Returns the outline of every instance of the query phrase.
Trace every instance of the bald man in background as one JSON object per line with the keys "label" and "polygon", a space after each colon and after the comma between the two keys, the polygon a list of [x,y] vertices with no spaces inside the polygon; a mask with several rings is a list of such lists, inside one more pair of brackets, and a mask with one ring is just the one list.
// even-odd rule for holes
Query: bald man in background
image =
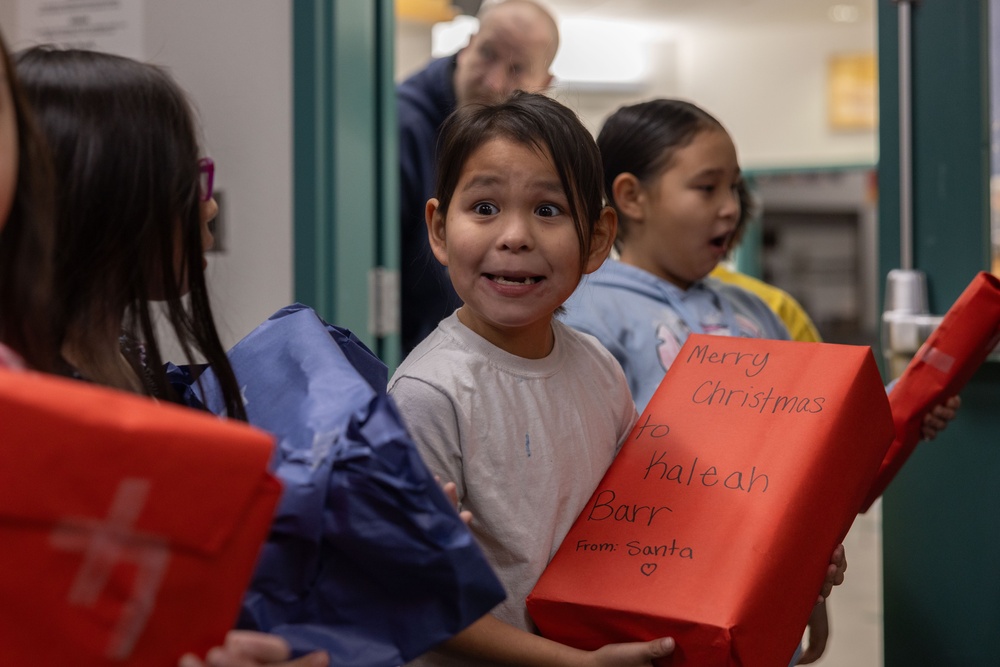
{"label": "bald man in background", "polygon": [[440,127],[447,116],[458,107],[472,103],[490,103],[500,101],[516,89],[540,93],[548,88],[552,80],[550,69],[558,48],[558,27],[553,17],[539,4],[530,0],[506,0],[484,6],[479,15],[479,30],[457,54],[435,60],[397,86],[398,119],[400,134],[400,202],[402,350],[404,356],[461,304],[443,267],[431,254],[424,218],[425,205],[434,190],[436,145]]}

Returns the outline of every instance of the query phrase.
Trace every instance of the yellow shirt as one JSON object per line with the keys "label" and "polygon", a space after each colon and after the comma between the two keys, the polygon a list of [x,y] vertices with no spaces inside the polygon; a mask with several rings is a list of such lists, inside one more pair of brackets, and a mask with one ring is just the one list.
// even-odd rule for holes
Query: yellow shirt
{"label": "yellow shirt", "polygon": [[759,296],[778,316],[785,324],[793,340],[805,342],[821,342],[821,338],[814,324],[799,303],[789,294],[783,290],[752,277],[732,270],[719,263],[710,275],[718,280],[741,287]]}

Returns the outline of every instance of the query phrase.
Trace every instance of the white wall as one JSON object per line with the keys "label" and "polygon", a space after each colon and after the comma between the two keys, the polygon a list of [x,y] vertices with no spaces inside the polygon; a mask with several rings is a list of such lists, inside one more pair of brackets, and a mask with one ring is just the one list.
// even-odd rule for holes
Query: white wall
{"label": "white wall", "polygon": [[399,82],[422,68],[431,57],[432,38],[430,24],[411,20],[397,20],[394,61],[395,73],[395,80]]}
{"label": "white wall", "polygon": [[[557,86],[551,94],[575,110],[595,134],[605,118],[619,106],[656,97],[680,97],[694,102],[717,116],[734,137],[744,169],[791,168],[854,164],[873,165],[877,158],[877,135],[875,131],[834,131],[827,123],[827,67],[830,56],[875,52],[876,27],[872,21],[847,24],[805,22],[776,24],[763,23],[740,26],[666,23],[669,12],[665,9],[660,21],[641,26],[644,35],[648,29],[655,33],[648,45],[649,74],[646,85],[639,90],[598,92]],[[413,70],[416,63],[429,59],[429,27],[410,26],[397,34],[397,78]],[[557,15],[562,22],[575,16],[565,8]]]}
{"label": "white wall", "polygon": [[216,161],[216,187],[224,193],[225,251],[209,255],[208,279],[220,333],[228,347],[279,308],[291,302],[293,293],[291,3],[281,0],[146,0],[146,39],[148,60],[168,66],[196,104],[204,132],[204,150]]}
{"label": "white wall", "polygon": [[669,38],[649,43],[647,57],[651,65],[647,84],[634,90],[618,91],[613,90],[599,91],[581,89],[572,85],[567,86],[557,83],[552,92],[552,96],[576,111],[585,125],[596,136],[607,116],[621,106],[635,103],[657,97],[683,97],[678,40]]}
{"label": "white wall", "polygon": [[0,4],[0,31],[9,47],[13,39],[17,16],[17,7],[16,3],[9,0],[3,0]]}
{"label": "white wall", "polygon": [[831,55],[874,52],[876,35],[873,24],[847,26],[832,24],[816,27],[806,26],[793,30],[783,27],[766,27],[753,30],[719,29],[688,33],[680,45],[681,94],[709,110],[727,126],[733,136],[744,168],[815,166],[851,164],[874,164],[877,158],[877,134],[873,131],[833,131],[827,124],[827,62]]}
{"label": "white wall", "polygon": [[[144,2],[142,41],[146,60],[167,67],[191,98],[203,130],[203,150],[216,161],[216,189],[222,192],[224,236],[224,251],[209,254],[207,275],[220,334],[228,348],[273,312],[292,300],[293,242],[292,219],[292,112],[291,3],[280,0],[132,0]],[[18,3],[13,0],[1,0],[0,23],[12,48],[26,47],[30,41],[14,33]],[[22,11],[37,0],[20,0]]]}

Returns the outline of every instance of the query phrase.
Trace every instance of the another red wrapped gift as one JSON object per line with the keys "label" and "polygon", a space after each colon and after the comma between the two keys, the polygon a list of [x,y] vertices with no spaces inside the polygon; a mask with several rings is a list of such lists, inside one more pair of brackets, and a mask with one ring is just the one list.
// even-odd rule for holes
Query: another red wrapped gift
{"label": "another red wrapped gift", "polygon": [[869,347],[691,335],[617,457],[529,597],[528,608],[543,635],[579,648],[594,649],[607,643],[673,636],[678,644],[673,656],[662,664],[704,667],[784,667],[790,661],[819,593],[832,552],[847,533],[892,438],[893,430],[885,391]]}
{"label": "another red wrapped gift", "polygon": [[183,652],[201,652],[221,643],[234,622],[262,542],[267,534],[281,487],[267,471],[273,438],[248,426],[203,413],[73,381],[24,372],[0,371],[0,601],[0,665],[41,665],[174,667]]}
{"label": "another red wrapped gift", "polygon": [[922,345],[895,384],[889,396],[896,433],[876,480],[862,505],[864,512],[881,495],[915,449],[922,437],[923,418],[930,409],[959,393],[1000,340],[1000,279],[988,273],[979,272],[945,315],[941,322]]}

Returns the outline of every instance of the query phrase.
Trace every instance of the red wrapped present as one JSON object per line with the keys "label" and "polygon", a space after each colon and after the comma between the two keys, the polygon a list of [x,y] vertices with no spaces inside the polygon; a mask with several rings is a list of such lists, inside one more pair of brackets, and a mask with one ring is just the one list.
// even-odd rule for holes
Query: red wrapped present
{"label": "red wrapped present", "polygon": [[0,597],[1,665],[45,665],[174,667],[183,652],[201,652],[221,643],[235,620],[262,541],[266,537],[281,486],[266,472],[273,445],[271,436],[245,425],[203,413],[73,381],[24,372],[0,371]]}
{"label": "red wrapped present", "polygon": [[784,667],[791,659],[821,588],[832,553],[847,533],[893,436],[886,394],[869,347],[692,335],[686,342],[625,444],[528,598],[528,609],[543,635],[578,648],[594,649],[608,643],[674,636],[678,648],[663,665],[709,667]]}
{"label": "red wrapped present", "polygon": [[959,393],[1000,340],[1000,279],[988,273],[980,271],[962,293],[904,370],[889,395],[896,434],[874,483],[862,506],[864,512],[882,494],[921,440],[923,420],[928,410]]}

